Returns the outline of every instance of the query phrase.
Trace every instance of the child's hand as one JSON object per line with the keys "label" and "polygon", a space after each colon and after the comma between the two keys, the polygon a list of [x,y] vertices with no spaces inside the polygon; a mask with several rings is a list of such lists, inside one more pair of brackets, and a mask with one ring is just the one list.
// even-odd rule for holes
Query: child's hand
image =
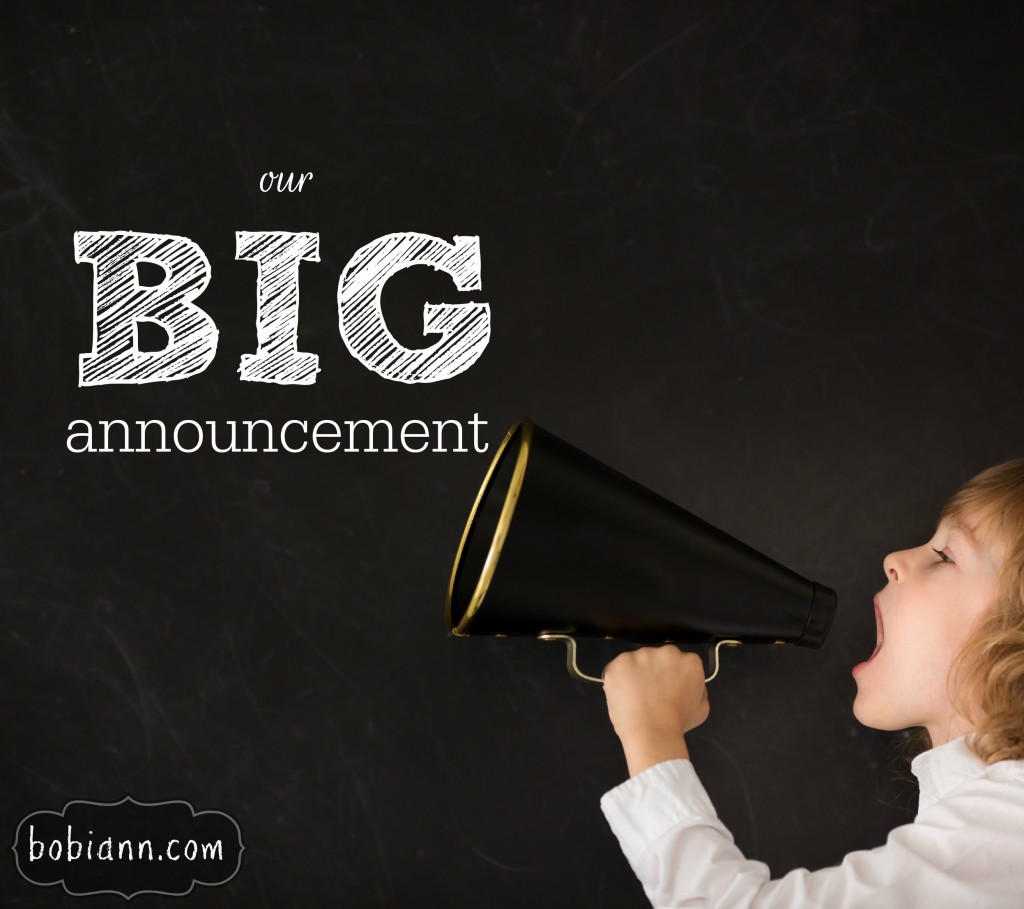
{"label": "child's hand", "polygon": [[609,717],[623,747],[631,777],[660,761],[689,757],[683,734],[701,724],[709,715],[709,706],[702,659],[696,654],[683,652],[673,645],[645,648],[621,654],[607,665],[603,674]]}

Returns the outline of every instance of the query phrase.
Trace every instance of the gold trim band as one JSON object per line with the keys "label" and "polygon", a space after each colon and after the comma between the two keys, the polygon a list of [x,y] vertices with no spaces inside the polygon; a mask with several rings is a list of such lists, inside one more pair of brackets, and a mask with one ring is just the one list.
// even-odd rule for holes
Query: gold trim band
{"label": "gold trim band", "polygon": [[[453,566],[446,596],[445,609],[445,619],[449,631],[456,636],[468,636],[467,629],[480,606],[491,582],[519,497],[525,473],[533,431],[533,423],[527,418],[523,417],[512,425],[497,450],[478,493],[463,532]],[[497,525],[482,570],[474,588],[470,601],[457,625],[453,627],[452,616],[452,603],[456,581],[465,547],[476,519],[478,510],[489,489],[491,481],[507,448],[516,434],[521,429],[521,435],[511,482],[503,503]]]}

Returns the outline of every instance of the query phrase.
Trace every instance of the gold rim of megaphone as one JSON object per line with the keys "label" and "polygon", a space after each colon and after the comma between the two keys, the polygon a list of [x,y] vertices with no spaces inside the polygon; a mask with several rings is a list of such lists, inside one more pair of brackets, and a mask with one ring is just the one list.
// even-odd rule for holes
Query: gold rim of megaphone
{"label": "gold rim of megaphone", "polygon": [[[446,624],[454,635],[467,636],[466,629],[479,608],[486,594],[492,578],[517,504],[526,468],[533,431],[533,422],[524,416],[512,425],[496,452],[479,490],[463,532],[454,563],[446,595],[445,612]],[[511,480],[483,568],[467,607],[457,626],[453,626],[451,613],[455,582],[465,547],[482,501],[490,486],[490,482],[505,451],[520,428],[522,435]]]}

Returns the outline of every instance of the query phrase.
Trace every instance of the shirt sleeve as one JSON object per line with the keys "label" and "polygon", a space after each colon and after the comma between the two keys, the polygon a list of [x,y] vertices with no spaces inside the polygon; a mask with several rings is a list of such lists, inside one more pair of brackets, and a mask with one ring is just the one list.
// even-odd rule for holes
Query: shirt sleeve
{"label": "shirt sleeve", "polygon": [[745,858],[720,820],[689,759],[678,759],[656,764],[603,795],[600,806],[654,909],[888,909],[985,907],[989,909],[1019,909],[1024,903],[1024,790],[980,778],[964,785],[909,824],[892,830],[885,845],[848,854],[840,865],[812,872],[801,868],[772,881],[767,864]]}

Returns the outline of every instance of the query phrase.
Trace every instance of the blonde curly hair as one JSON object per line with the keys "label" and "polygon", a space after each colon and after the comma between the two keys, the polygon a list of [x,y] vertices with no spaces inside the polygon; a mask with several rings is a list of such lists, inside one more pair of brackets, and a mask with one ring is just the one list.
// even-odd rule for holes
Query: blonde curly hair
{"label": "blonde curly hair", "polygon": [[952,665],[949,676],[951,699],[958,710],[975,728],[967,738],[968,747],[986,764],[1007,759],[1024,759],[1024,457],[997,464],[969,480],[950,497],[941,509],[940,521],[946,519],[972,524],[976,536],[988,551],[1000,554],[995,599],[992,608],[979,619]]}

